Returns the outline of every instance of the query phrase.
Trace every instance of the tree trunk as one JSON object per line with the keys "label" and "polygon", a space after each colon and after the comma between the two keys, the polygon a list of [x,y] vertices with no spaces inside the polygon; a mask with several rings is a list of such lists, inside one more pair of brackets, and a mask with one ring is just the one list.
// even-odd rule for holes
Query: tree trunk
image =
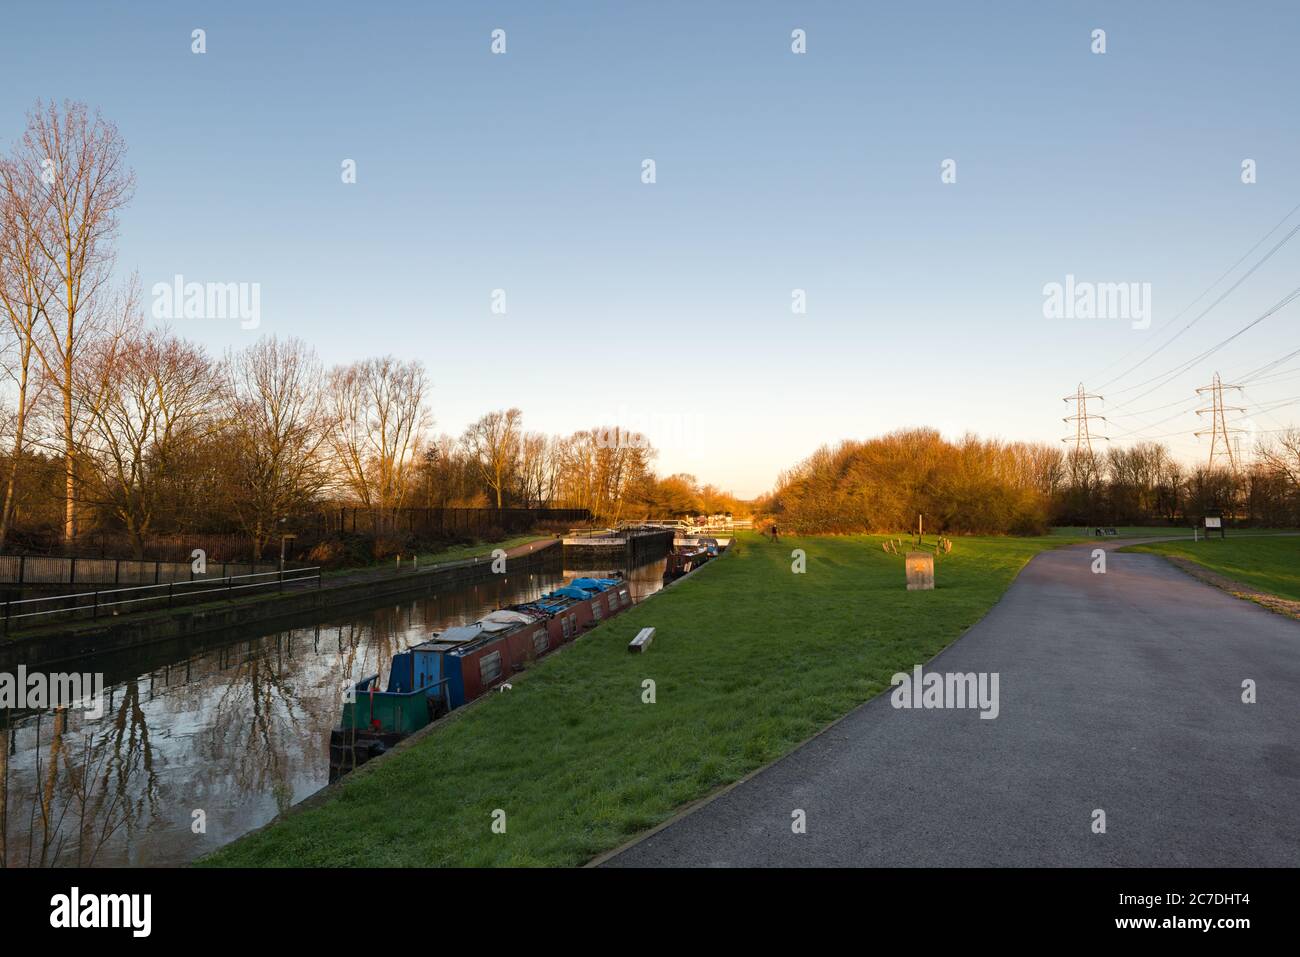
{"label": "tree trunk", "polygon": [[72,391],[71,334],[70,332],[65,371],[63,398],[65,461],[65,495],[64,540],[65,545],[70,545],[76,536],[75,491],[75,427],[72,403]]}

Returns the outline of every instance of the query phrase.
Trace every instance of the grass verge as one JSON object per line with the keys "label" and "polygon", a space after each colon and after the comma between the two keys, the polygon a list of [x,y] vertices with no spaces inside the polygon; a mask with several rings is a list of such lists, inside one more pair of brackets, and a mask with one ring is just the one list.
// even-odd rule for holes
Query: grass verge
{"label": "grass verge", "polygon": [[1263,592],[1293,601],[1300,601],[1300,536],[1266,536],[1246,537],[1244,532],[1241,537],[1203,539],[1198,542],[1184,541],[1129,546],[1121,550],[1154,553],[1191,562],[1235,581],[1255,587]]}
{"label": "grass verge", "polygon": [[[293,813],[202,860],[204,866],[459,866],[578,865],[663,821],[683,806],[773,760],[887,687],[891,674],[925,662],[983,616],[1034,553],[1063,544],[1063,539],[963,538],[938,563],[934,592],[906,592],[901,556],[883,553],[879,537],[786,538],[777,544],[745,532],[729,555],[664,593],[599,627],[570,648],[542,661],[502,694],[496,694],[413,746],[349,778],[326,799]],[[648,624],[657,628],[656,640],[645,655],[628,655],[625,644]],[[792,574],[792,549],[806,551],[806,574]],[[506,834],[491,831],[495,809],[506,811]],[[655,704],[643,703],[644,680],[655,681]]]}

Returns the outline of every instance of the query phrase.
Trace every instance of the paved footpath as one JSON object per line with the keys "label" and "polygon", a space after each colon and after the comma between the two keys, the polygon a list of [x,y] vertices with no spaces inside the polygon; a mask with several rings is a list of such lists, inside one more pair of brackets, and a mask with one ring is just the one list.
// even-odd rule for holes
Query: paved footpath
{"label": "paved footpath", "polygon": [[[1108,553],[1107,574],[1091,573],[1093,543],[1045,552],[1034,558],[990,613],[924,668],[941,672],[999,672],[999,716],[989,721],[973,710],[902,710],[882,694],[769,768],[605,862],[607,866],[1109,866],[1300,866],[1300,624],[1200,583],[1155,555]],[[1242,703],[1244,679],[1256,681],[1258,704]],[[1106,834],[1092,833],[1093,809],[1105,810]],[[792,833],[793,810],[806,812],[806,834]]]}

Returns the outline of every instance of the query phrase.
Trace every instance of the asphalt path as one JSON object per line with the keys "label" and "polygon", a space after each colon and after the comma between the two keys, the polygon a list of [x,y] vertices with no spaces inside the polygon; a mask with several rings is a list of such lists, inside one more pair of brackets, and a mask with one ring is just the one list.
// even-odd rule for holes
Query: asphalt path
{"label": "asphalt path", "polygon": [[[784,758],[603,862],[609,866],[1300,866],[1300,624],[1195,580],[1155,555],[1114,552],[1123,542],[1109,542],[1106,574],[1094,574],[1091,542],[1036,555],[986,617],[924,667],[925,673],[998,673],[998,715],[987,720],[977,708],[895,708],[891,692],[878,696]],[[1255,681],[1257,702],[1243,703],[1243,681]],[[1096,833],[1097,810],[1105,814],[1105,833]],[[806,827],[795,833],[800,810]]]}

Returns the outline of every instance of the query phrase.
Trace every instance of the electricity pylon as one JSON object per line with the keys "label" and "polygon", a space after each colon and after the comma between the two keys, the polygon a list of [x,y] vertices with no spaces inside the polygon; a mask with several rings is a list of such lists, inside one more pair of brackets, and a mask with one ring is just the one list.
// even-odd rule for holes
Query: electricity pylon
{"label": "electricity pylon", "polygon": [[[1063,399],[1065,403],[1076,402],[1076,414],[1062,418],[1067,423],[1073,421],[1077,424],[1074,439],[1076,456],[1086,448],[1090,457],[1093,453],[1092,442],[1093,437],[1089,422],[1094,419],[1106,422],[1105,416],[1087,413],[1087,399],[1103,400],[1103,396],[1086,393],[1083,383],[1079,383],[1076,394]],[[1105,435],[1097,435],[1099,439],[1110,440]],[[1068,443],[1072,439],[1067,436],[1061,440]]]}
{"label": "electricity pylon", "polygon": [[1246,430],[1235,428],[1229,428],[1226,423],[1226,410],[1246,412],[1245,407],[1224,405],[1223,392],[1226,388],[1240,390],[1240,386],[1222,384],[1219,374],[1215,371],[1211,385],[1195,389],[1198,396],[1209,391],[1211,395],[1211,406],[1207,408],[1197,409],[1196,414],[1201,415],[1208,412],[1212,414],[1211,427],[1194,433],[1197,439],[1206,434],[1211,434],[1211,441],[1208,466],[1213,471],[1217,460],[1221,462],[1226,459],[1229,470],[1234,474],[1238,471],[1240,456],[1237,436]]}

